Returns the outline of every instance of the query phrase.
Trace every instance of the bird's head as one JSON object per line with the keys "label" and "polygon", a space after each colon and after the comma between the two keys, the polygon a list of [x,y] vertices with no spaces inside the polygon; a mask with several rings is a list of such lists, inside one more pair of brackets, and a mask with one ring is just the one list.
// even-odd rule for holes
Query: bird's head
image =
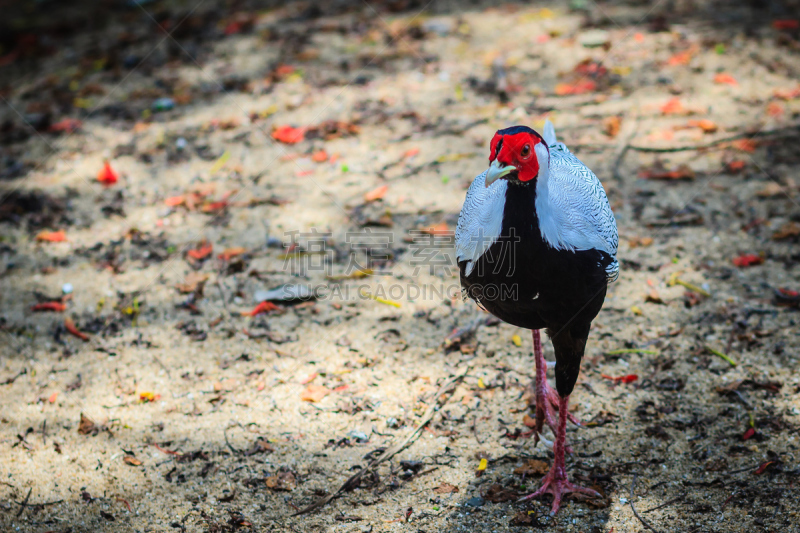
{"label": "bird's head", "polygon": [[505,179],[512,183],[530,183],[538,177],[541,169],[547,169],[549,162],[549,151],[546,143],[542,137],[534,130],[525,126],[517,126],[497,131],[490,144],[490,166],[484,181],[487,188],[498,179]]}

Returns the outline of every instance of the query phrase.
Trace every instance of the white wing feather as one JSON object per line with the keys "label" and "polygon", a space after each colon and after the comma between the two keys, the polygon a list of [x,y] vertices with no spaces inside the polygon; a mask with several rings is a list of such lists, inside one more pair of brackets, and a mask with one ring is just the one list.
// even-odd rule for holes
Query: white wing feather
{"label": "white wing feather", "polygon": [[616,256],[618,245],[618,235],[615,219],[602,184],[592,171],[573,155],[564,144],[556,141],[554,128],[548,120],[545,126],[545,139],[549,138],[554,143],[549,144],[549,172],[540,174],[537,184],[536,209],[543,238],[555,249],[582,250],[596,249],[606,252],[615,260],[606,270],[609,280],[616,280],[619,268]]}
{"label": "white wing feather", "polygon": [[455,237],[456,257],[458,262],[467,261],[465,272],[468,276],[472,271],[478,258],[480,258],[497,239],[502,231],[502,223],[507,184],[506,180],[497,180],[489,188],[485,186],[486,171],[475,178],[467,193],[465,201],[459,216]]}

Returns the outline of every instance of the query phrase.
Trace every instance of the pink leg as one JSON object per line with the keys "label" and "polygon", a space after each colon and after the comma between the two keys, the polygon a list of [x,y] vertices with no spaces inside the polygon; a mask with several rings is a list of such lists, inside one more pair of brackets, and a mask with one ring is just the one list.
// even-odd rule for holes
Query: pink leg
{"label": "pink leg", "polygon": [[[553,432],[554,436],[557,432],[557,424],[555,416],[554,409],[558,407],[560,399],[556,391],[549,386],[547,382],[547,368],[541,347],[540,331],[533,329],[533,339],[536,373],[535,380],[536,422],[534,439],[534,443],[538,442],[539,436],[543,428],[543,424],[546,422]],[[580,422],[571,414],[567,413],[569,420],[575,424],[580,426]],[[571,454],[571,449],[567,447],[567,452]]]}
{"label": "pink leg", "polygon": [[549,492],[553,497],[551,515],[555,515],[560,508],[562,496],[572,492],[578,492],[600,498],[600,494],[593,490],[575,485],[568,481],[564,461],[566,442],[566,429],[568,400],[569,396],[559,399],[559,418],[554,449],[555,458],[550,470],[543,479],[542,486],[535,492],[525,497],[520,501],[537,497]]}

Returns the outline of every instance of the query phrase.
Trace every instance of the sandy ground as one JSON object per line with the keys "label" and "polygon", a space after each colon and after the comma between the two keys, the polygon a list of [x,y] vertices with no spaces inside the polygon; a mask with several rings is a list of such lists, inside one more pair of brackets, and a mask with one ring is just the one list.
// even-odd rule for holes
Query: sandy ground
{"label": "sandy ground", "polygon": [[[798,140],[800,50],[791,1],[754,11],[720,2],[586,3],[585,10],[568,11],[556,4],[413,3],[291,4],[271,9],[212,2],[105,6],[88,17],[55,3],[13,19],[40,37],[4,43],[0,70],[2,165],[0,230],[0,530],[35,532],[133,531],[416,532],[509,531],[638,532],[800,531],[797,479],[800,408],[798,301],[789,292],[800,290]],[[517,123],[540,128],[548,116],[562,138],[602,179],[618,220],[622,271],[595,323],[572,404],[586,427],[569,429],[571,476],[605,493],[605,500],[569,500],[557,516],[548,517],[549,500],[514,502],[535,488],[551,452],[530,440],[525,389],[533,374],[530,332],[487,321],[473,303],[461,301],[448,240],[470,179],[485,169],[492,132]],[[291,514],[335,490],[382,449],[406,438],[437,400],[442,405],[416,441],[332,503],[302,517]],[[251,317],[259,293],[288,284],[316,289],[318,300],[275,302],[279,308]],[[105,188],[95,179],[107,158],[120,180]],[[436,398],[438,386],[461,371],[467,374],[450,393]],[[451,344],[448,334],[479,319],[480,328]],[[66,242],[36,241],[44,230],[65,230]],[[65,311],[33,312],[34,305],[56,300]],[[305,129],[303,141],[287,145],[293,132],[286,125]],[[89,338],[85,341],[66,331],[68,319]],[[159,109],[158,98],[173,98],[174,109]],[[82,121],[73,133],[64,118]]]}

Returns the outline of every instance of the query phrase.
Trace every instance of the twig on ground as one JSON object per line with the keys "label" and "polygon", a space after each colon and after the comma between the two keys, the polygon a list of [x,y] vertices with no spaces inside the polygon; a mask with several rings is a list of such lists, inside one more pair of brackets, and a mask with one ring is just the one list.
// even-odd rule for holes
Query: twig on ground
{"label": "twig on ground", "polygon": [[169,378],[171,379],[171,376],[170,372],[168,368],[159,358],[154,356],[154,362],[155,362],[164,370],[168,377]]}
{"label": "twig on ground", "polygon": [[631,147],[630,143],[637,133],[639,124],[638,113],[634,118],[633,125],[630,129],[617,145],[617,149],[611,171],[612,177],[618,181],[622,179],[620,172],[620,168],[628,151]]}
{"label": "twig on ground", "polygon": [[476,440],[479,445],[483,443],[478,434],[476,424],[477,426],[477,416],[476,414],[473,418],[472,430]]}
{"label": "twig on ground", "polygon": [[355,487],[365,475],[372,471],[382,463],[388,460],[406,448],[416,440],[427,425],[432,420],[439,402],[439,397],[444,394],[454,385],[465,377],[471,366],[466,366],[462,371],[448,380],[438,389],[418,426],[401,442],[383,451],[383,453],[349,478],[334,492],[328,496],[296,512],[291,516],[298,516],[306,514],[323,507],[336,498],[343,492]]}
{"label": "twig on ground", "polygon": [[23,368],[18,374],[1,382],[0,381],[0,385],[6,385],[13,384],[15,380],[22,376],[23,375],[27,374],[27,368]]}
{"label": "twig on ground", "polygon": [[16,515],[18,517],[20,517],[23,513],[28,503],[30,497],[32,493],[32,487],[30,487],[28,492],[23,502],[19,503],[17,502],[20,507],[20,508]]}
{"label": "twig on ground", "polygon": [[642,514],[657,510],[665,507],[682,500],[684,499],[685,495],[681,495],[668,501],[662,504],[644,511],[642,511]]}
{"label": "twig on ground", "polygon": [[637,519],[648,529],[649,529],[655,533],[659,533],[651,525],[642,518],[636,510],[634,504],[634,491],[636,480],[637,475],[638,474],[634,473],[630,490],[629,499],[629,503],[632,510]]}
{"label": "twig on ground", "polygon": [[721,144],[742,139],[750,139],[758,137],[780,136],[796,130],[800,130],[800,124],[794,124],[786,127],[752,132],[746,132],[722,138],[702,144],[671,147],[654,147],[630,145],[628,149],[641,152],[658,153],[670,153],[686,151],[701,150],[715,147]]}
{"label": "twig on ground", "polygon": [[227,429],[231,428],[232,427],[237,424],[232,424],[225,428],[223,432],[224,434],[224,438],[227,446],[231,451],[232,452],[237,455],[242,455],[243,451],[237,449],[231,445],[228,439],[227,434]]}

